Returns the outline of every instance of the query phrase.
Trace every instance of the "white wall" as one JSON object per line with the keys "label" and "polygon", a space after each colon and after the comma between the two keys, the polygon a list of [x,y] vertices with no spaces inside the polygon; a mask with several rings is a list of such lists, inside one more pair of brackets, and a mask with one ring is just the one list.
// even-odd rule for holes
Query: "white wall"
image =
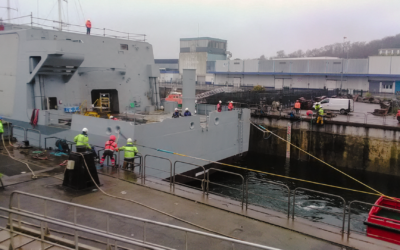
{"label": "white wall", "polygon": [[244,72],[259,72],[259,60],[247,60],[243,61],[244,63]]}
{"label": "white wall", "polygon": [[390,68],[391,60],[392,56],[372,56],[370,57],[369,58],[369,74],[390,74],[390,72],[391,66]]}
{"label": "white wall", "polygon": [[180,53],[179,56],[179,70],[180,74],[183,74],[183,69],[196,69],[196,75],[206,76],[206,69],[207,53],[205,52],[192,52],[190,53]]}
{"label": "white wall", "polygon": [[0,58],[6,58],[6,60],[0,60],[1,63],[0,68],[0,105],[1,109],[0,111],[0,115],[9,116],[13,115],[14,109],[14,96],[18,100],[18,96],[19,95],[15,96],[16,81],[16,74],[18,54],[19,38],[18,34],[11,34],[7,35],[0,35]]}

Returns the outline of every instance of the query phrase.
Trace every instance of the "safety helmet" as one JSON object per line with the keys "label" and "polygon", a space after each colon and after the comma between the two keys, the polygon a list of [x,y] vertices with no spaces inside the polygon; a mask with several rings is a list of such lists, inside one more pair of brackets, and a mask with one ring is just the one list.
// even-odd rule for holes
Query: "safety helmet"
{"label": "safety helmet", "polygon": [[113,116],[110,116],[109,119],[113,119]]}
{"label": "safety helmet", "polygon": [[221,99],[219,102],[220,103],[222,103]]}
{"label": "safety helmet", "polygon": [[128,138],[127,141],[127,143],[132,143],[133,142],[131,138]]}
{"label": "safety helmet", "polygon": [[88,129],[87,128],[83,128],[82,131],[83,132],[87,133],[88,131]]}
{"label": "safety helmet", "polygon": [[115,141],[116,139],[115,135],[111,135],[110,137],[110,141]]}
{"label": "safety helmet", "polygon": [[233,103],[233,101],[230,101],[230,103]]}
{"label": "safety helmet", "polygon": [[185,111],[188,111],[188,108],[186,108]]}
{"label": "safety helmet", "polygon": [[178,108],[175,108],[175,111],[178,111]]}

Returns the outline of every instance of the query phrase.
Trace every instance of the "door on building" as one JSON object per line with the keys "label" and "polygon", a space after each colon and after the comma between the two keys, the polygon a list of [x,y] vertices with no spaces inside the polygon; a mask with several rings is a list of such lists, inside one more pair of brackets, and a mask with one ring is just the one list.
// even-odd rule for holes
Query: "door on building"
{"label": "door on building", "polygon": [[400,81],[396,81],[395,84],[395,94],[400,95]]}
{"label": "door on building", "polygon": [[241,85],[241,78],[239,77],[240,78],[236,77],[234,79],[234,87],[240,87]]}
{"label": "door on building", "polygon": [[332,90],[337,88],[337,81],[335,80],[326,80],[326,87],[328,90]]}
{"label": "door on building", "polygon": [[283,87],[284,79],[275,79],[275,89],[282,89]]}
{"label": "door on building", "polygon": [[372,93],[376,93],[380,92],[380,82],[376,81],[370,81],[369,84],[369,92]]}

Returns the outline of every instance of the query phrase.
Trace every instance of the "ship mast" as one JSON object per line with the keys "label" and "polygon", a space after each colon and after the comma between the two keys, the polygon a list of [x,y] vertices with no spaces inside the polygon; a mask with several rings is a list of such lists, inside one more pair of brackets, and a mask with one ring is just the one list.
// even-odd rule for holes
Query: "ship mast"
{"label": "ship mast", "polygon": [[62,7],[62,0],[58,0],[58,4],[59,20],[59,29],[61,32],[62,28],[62,9],[61,11]]}
{"label": "ship mast", "polygon": [[8,24],[10,21],[10,0],[7,0],[7,14]]}

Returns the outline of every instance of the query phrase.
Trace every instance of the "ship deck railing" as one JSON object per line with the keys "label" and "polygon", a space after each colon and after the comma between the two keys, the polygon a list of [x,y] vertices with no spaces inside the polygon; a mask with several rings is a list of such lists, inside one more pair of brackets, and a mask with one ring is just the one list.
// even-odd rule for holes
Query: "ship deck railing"
{"label": "ship deck railing", "polygon": [[[43,18],[35,17],[31,14],[29,15],[23,16],[7,19],[5,23],[3,20],[3,23],[6,27],[7,32],[7,25],[13,25],[13,29],[16,28],[39,28],[55,30],[68,32],[80,34],[86,34],[86,25],[78,25],[60,21]],[[119,39],[135,41],[139,41],[146,42],[146,36],[147,35],[121,31],[107,28],[98,28],[92,26],[91,30],[90,35],[95,36],[99,36]]]}

